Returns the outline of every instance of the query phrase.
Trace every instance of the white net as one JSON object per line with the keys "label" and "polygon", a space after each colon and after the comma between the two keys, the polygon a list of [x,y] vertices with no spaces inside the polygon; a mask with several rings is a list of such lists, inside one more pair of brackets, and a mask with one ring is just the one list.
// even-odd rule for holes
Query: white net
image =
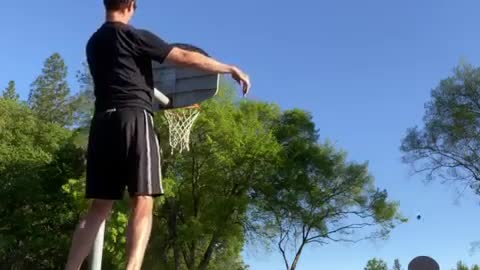
{"label": "white net", "polygon": [[190,135],[193,124],[199,115],[200,111],[199,106],[193,106],[191,107],[183,108],[171,110],[165,110],[164,115],[167,120],[169,128],[169,143],[171,147],[171,151],[173,155],[175,148],[181,153],[185,150],[189,151],[191,149],[189,147]]}

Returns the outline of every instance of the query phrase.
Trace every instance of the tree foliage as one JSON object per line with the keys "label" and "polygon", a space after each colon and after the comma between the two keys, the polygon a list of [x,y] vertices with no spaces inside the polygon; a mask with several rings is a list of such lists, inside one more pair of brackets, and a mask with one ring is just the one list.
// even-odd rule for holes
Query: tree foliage
{"label": "tree foliage", "polygon": [[401,265],[399,259],[395,259],[394,262],[394,264],[392,270],[403,270]]}
{"label": "tree foliage", "polygon": [[82,70],[77,72],[76,77],[80,87],[78,92],[72,99],[72,104],[74,111],[74,124],[78,127],[88,127],[94,111],[94,103],[95,99],[94,92],[94,84],[87,64],[84,62],[82,65]]}
{"label": "tree foliage", "polygon": [[2,199],[0,203],[0,213],[2,220],[0,227],[0,269],[60,269],[66,257],[65,251],[68,247],[70,233],[76,223],[78,216],[70,210],[72,203],[65,193],[60,192],[63,184],[71,177],[76,177],[81,173],[83,161],[81,151],[71,144],[69,131],[55,124],[42,122],[27,106],[13,101],[0,99],[0,195]]}
{"label": "tree foliage", "polygon": [[57,53],[55,53],[47,59],[45,60],[42,72],[32,84],[28,102],[33,110],[41,120],[58,124],[61,126],[68,126],[72,124],[74,110],[70,98],[69,100],[70,89],[66,80],[67,74],[67,68],[62,57]]}
{"label": "tree foliage", "polygon": [[[262,102],[239,101],[227,84],[222,84],[220,95],[202,104],[201,115],[196,122],[191,137],[191,151],[180,154],[169,152],[167,123],[160,113],[155,116],[155,123],[163,151],[161,164],[166,194],[155,201],[154,222],[152,236],[145,260],[145,268],[166,270],[247,269],[241,254],[247,242],[255,237],[277,245],[283,256],[287,269],[295,269],[302,253],[308,244],[327,244],[333,241],[354,241],[375,237],[386,237],[390,231],[402,219],[398,212],[398,203],[389,201],[386,191],[375,187],[367,165],[347,162],[346,153],[335,149],[331,144],[318,142],[319,136],[310,114],[298,109],[283,111],[276,105]],[[75,97],[70,97],[66,77],[67,68],[60,55],[55,54],[46,60],[42,73],[32,85],[28,106],[13,99],[0,99],[0,214],[3,218],[0,227],[0,269],[60,269],[64,264],[73,231],[80,215],[86,211],[89,203],[84,199],[85,177],[85,155],[89,123],[93,109],[93,84],[86,66],[77,75],[81,89]],[[107,224],[104,258],[104,269],[125,269],[125,235],[129,211],[129,201],[125,199],[116,205]],[[289,251],[293,251],[293,259],[290,264]]]}
{"label": "tree foliage", "polygon": [[[81,213],[86,207],[86,201],[82,199],[83,189],[82,190],[85,161],[84,134],[80,131],[72,131],[65,128],[72,118],[68,116],[74,109],[69,102],[69,89],[65,79],[67,69],[59,54],[55,54],[45,61],[43,72],[32,85],[32,91],[29,98],[29,105],[14,98],[0,98],[0,195],[3,199],[0,203],[0,214],[3,218],[0,227],[0,269],[62,269],[65,262],[73,230]],[[7,96],[11,96],[15,85],[11,82],[9,91]]]}
{"label": "tree foliage", "polygon": [[431,100],[425,106],[424,126],[422,128],[416,127],[409,129],[402,143],[401,149],[404,153],[404,161],[414,166],[414,172],[426,172],[430,180],[437,176],[444,181],[453,181],[471,187],[475,192],[480,193],[480,89],[480,70],[468,64],[464,64],[455,68],[453,75],[441,81],[437,87],[431,91]]}
{"label": "tree foliage", "polygon": [[7,99],[15,101],[17,101],[19,100],[19,96],[16,90],[15,83],[15,81],[10,81],[7,87],[2,93],[2,97],[3,99]]}
{"label": "tree foliage", "polygon": [[275,135],[282,148],[276,170],[269,181],[264,182],[258,189],[256,211],[264,218],[257,223],[258,227],[268,228],[283,258],[287,270],[295,270],[304,249],[308,244],[325,244],[342,241],[353,242],[369,238],[386,237],[398,222],[404,221],[398,211],[398,203],[389,201],[386,191],[375,188],[372,177],[368,171],[367,164],[358,164],[346,161],[346,153],[337,150],[327,143],[323,144],[318,142],[318,135],[311,117],[308,113],[297,109],[284,112],[277,122],[274,131]]}
{"label": "tree foliage", "polygon": [[375,258],[368,261],[366,267],[365,266],[364,270],[388,270],[388,267],[386,262],[380,259]]}
{"label": "tree foliage", "polygon": [[480,270],[480,266],[476,264],[471,267],[471,268],[463,262],[462,261],[458,261],[456,266],[457,267],[453,269],[456,270]]}
{"label": "tree foliage", "polygon": [[[229,90],[224,90],[219,98],[202,104],[201,116],[196,122],[191,139],[191,151],[180,155],[168,155],[166,150],[162,168],[166,177],[168,192],[163,204],[159,206],[156,212],[156,235],[152,240],[152,248],[149,253],[156,253],[157,256],[151,255],[153,259],[163,258],[161,265],[166,265],[174,269],[222,269],[227,265],[231,268],[244,269],[240,254],[243,249],[245,240],[244,225],[247,218],[247,208],[251,201],[249,194],[258,182],[267,179],[279,149],[271,131],[262,121],[266,118],[280,114],[276,106],[258,103],[237,103],[229,97]],[[163,148],[168,150],[165,123],[158,122]]]}
{"label": "tree foliage", "polygon": [[469,267],[461,261],[459,261],[458,263],[457,261],[456,270],[469,270]]}

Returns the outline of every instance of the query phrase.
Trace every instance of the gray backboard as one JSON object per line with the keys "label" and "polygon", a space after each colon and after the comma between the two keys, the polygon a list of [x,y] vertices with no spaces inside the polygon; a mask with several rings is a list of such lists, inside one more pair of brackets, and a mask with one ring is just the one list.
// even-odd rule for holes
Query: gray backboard
{"label": "gray backboard", "polygon": [[159,64],[154,61],[153,68],[154,86],[157,89],[169,98],[170,102],[169,106],[165,108],[157,102],[154,106],[156,110],[163,109],[176,108],[190,106],[199,103],[215,96],[218,92],[220,75],[215,73],[210,73],[196,69],[183,67],[178,67],[168,64]]}

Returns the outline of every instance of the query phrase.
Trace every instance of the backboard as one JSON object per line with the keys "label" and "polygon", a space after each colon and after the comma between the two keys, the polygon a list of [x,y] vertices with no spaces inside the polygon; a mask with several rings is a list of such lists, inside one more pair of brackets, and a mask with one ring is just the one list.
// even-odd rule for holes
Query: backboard
{"label": "backboard", "polygon": [[218,92],[220,78],[220,74],[211,73],[187,67],[179,67],[169,64],[159,64],[154,61],[153,66],[154,87],[169,99],[169,104],[165,105],[158,101],[154,102],[154,110],[171,109],[185,107],[199,103],[215,96]]}
{"label": "backboard", "polygon": [[[191,106],[199,103],[216,95],[218,91],[220,78],[220,74],[210,73],[192,68],[182,67],[177,67],[171,64],[165,63],[160,64],[153,61],[153,72],[155,92],[154,106],[154,110],[171,109]],[[191,44],[183,43],[171,43],[172,46],[186,50],[193,51],[204,55],[209,56],[207,52],[200,48]]]}
{"label": "backboard", "polygon": [[419,256],[414,259],[410,262],[408,266],[408,270],[440,270],[440,268],[437,262],[433,259],[429,257],[425,256]]}

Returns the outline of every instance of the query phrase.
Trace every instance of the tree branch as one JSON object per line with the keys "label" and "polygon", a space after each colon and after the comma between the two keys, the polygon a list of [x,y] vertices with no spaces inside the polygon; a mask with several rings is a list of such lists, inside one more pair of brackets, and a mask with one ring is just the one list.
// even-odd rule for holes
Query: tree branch
{"label": "tree branch", "polygon": [[316,240],[322,238],[329,238],[330,240],[330,235],[348,230],[362,229],[362,228],[376,225],[373,223],[359,223],[357,224],[353,224],[341,227],[330,231],[324,234],[320,234],[309,238],[308,237],[307,242],[311,242],[312,240]]}

